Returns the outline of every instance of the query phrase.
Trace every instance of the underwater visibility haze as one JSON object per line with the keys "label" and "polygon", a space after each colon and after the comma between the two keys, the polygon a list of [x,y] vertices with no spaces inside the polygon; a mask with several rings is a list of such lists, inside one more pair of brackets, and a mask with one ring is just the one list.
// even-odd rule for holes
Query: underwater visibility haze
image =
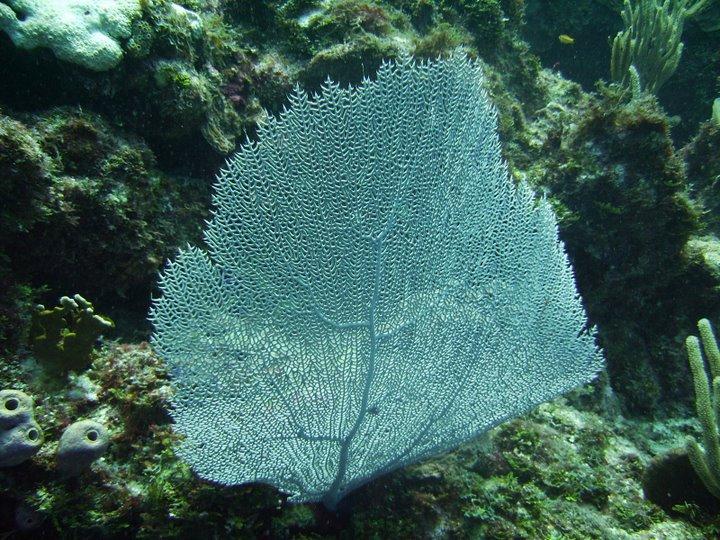
{"label": "underwater visibility haze", "polygon": [[720,1],[709,0],[0,0],[0,532],[4,538],[313,538],[696,539],[720,537],[720,350],[715,332],[720,311]]}

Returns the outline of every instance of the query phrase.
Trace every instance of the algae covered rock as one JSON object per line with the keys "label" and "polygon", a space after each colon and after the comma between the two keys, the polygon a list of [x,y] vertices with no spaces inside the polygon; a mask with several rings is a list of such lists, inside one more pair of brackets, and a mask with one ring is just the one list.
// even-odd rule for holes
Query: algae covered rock
{"label": "algae covered rock", "polygon": [[0,209],[0,229],[6,232],[24,231],[45,214],[43,206],[47,201],[47,191],[51,183],[51,161],[27,126],[7,116],[0,114],[0,191],[3,196],[3,203]]}
{"label": "algae covered rock", "polygon": [[586,111],[564,116],[563,124],[543,142],[542,153],[531,166],[539,181],[549,188],[561,217],[559,226],[575,266],[579,288],[584,295],[590,316],[600,327],[600,339],[607,354],[609,374],[626,407],[636,412],[649,412],[663,400],[688,394],[690,388],[686,365],[674,342],[676,329],[687,323],[692,306],[701,296],[699,282],[691,280],[684,255],[686,243],[700,228],[699,211],[688,196],[688,185],[681,161],[673,146],[668,119],[654,98],[649,96],[626,103],[610,90],[591,102]]}
{"label": "algae covered rock", "polygon": [[[191,138],[192,134],[199,129],[208,144],[218,152],[224,154],[230,153],[235,145],[235,135],[240,132],[241,119],[219,88],[221,79],[216,75],[194,69],[191,65],[181,61],[168,61],[162,60],[155,63],[153,76],[154,86],[151,91],[159,106],[156,112],[168,140],[179,140]],[[182,118],[182,122],[177,122],[176,118]]]}
{"label": "algae covered rock", "polygon": [[711,120],[701,124],[696,135],[682,150],[688,179],[694,189],[694,195],[707,211],[703,216],[704,221],[715,234],[720,234],[720,193],[717,188],[718,179],[720,179],[720,124]]}
{"label": "algae covered rock", "polygon": [[[176,246],[199,236],[209,186],[184,174],[161,172],[154,153],[136,137],[112,128],[101,116],[75,108],[58,108],[35,115],[12,118],[0,115],[0,187],[4,197],[0,212],[0,286],[10,291],[23,286],[46,287],[51,293],[41,298],[19,292],[0,297],[0,323],[0,332],[9,334],[21,299],[27,306],[54,301],[63,291],[80,291],[102,307],[121,305],[126,314],[135,307],[138,320],[146,308],[152,284],[164,258],[171,254]],[[18,343],[20,331],[12,331],[12,341]],[[111,316],[118,318],[117,309]]]}
{"label": "algae covered rock", "polygon": [[720,292],[720,240],[713,234],[708,235],[691,237],[685,246],[684,255],[691,264],[700,270],[699,277],[703,278],[709,282],[709,285],[715,293]]}

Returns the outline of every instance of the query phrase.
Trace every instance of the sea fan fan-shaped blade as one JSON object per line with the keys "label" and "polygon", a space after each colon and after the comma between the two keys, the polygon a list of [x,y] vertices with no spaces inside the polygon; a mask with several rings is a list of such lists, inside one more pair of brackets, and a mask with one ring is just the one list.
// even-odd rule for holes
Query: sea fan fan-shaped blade
{"label": "sea fan fan-shaped blade", "polygon": [[500,153],[495,111],[483,87],[481,67],[457,53],[448,59],[419,64],[407,59],[382,65],[376,79],[351,90],[329,84],[315,100],[297,89],[287,111],[259,128],[259,143],[242,147],[218,176],[213,215],[206,232],[208,252],[187,248],[165,271],[151,317],[155,326],[154,345],[171,367],[177,389],[173,413],[177,429],[185,437],[179,452],[201,477],[224,484],[266,482],[291,495],[294,501],[323,501],[331,507],[350,490],[386,472],[450,448],[573,387],[593,379],[603,363],[585,316],[549,203],[535,200],[528,186],[512,184]]}

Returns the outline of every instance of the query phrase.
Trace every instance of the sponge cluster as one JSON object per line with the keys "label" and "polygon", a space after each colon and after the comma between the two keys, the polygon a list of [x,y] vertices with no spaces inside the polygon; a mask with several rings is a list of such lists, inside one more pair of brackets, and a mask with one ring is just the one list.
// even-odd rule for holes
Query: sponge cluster
{"label": "sponge cluster", "polygon": [[43,434],[41,429],[34,418],[33,402],[30,396],[18,390],[9,389],[0,391],[0,467],[4,467],[17,465],[28,459],[37,453],[43,442]]}

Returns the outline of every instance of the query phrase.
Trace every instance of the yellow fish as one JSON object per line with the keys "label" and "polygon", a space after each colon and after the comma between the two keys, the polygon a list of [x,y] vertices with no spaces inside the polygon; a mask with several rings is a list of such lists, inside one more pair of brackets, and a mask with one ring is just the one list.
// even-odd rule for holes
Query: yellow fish
{"label": "yellow fish", "polygon": [[574,44],[575,40],[574,38],[566,34],[562,34],[558,36],[558,39],[560,43],[566,45],[570,45]]}

